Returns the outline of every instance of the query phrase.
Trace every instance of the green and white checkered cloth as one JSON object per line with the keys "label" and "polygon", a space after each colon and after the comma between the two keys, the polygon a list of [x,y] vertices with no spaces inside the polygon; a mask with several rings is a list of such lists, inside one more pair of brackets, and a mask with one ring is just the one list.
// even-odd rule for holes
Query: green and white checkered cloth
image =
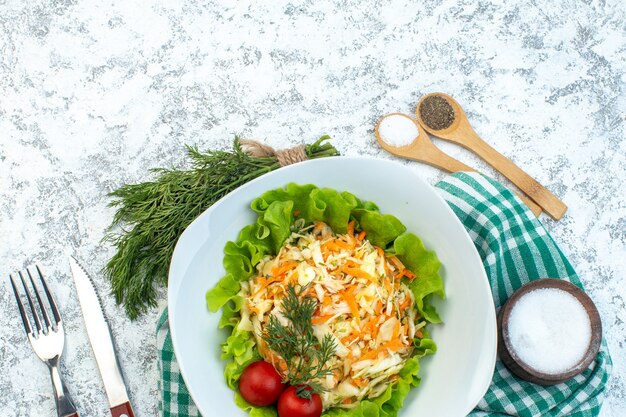
{"label": "green and white checkered cloth", "polygon": [[[510,295],[526,282],[544,277],[564,279],[583,287],[573,268],[544,228],[525,205],[510,191],[497,182],[475,173],[456,173],[447,177],[436,185],[440,193],[466,228],[480,254],[490,282],[496,307],[500,308]],[[469,416],[474,417],[515,417],[558,416],[593,417],[599,414],[612,364],[605,341],[593,364],[581,374],[566,382],[551,386],[542,386],[523,381],[513,376],[498,360],[491,385],[486,394]],[[162,379],[159,387],[162,395],[161,410],[164,417],[193,417],[200,416],[186,388],[175,359],[168,326],[166,308],[158,322],[157,341],[161,354],[160,369]]]}
{"label": "green and white checkered cloth", "polygon": [[158,364],[160,379],[158,382],[158,388],[161,396],[159,404],[159,410],[163,417],[196,417],[201,415],[193,401],[185,384],[176,359],[169,328],[168,313],[168,308],[166,307],[160,317],[157,326],[157,346],[160,356]]}

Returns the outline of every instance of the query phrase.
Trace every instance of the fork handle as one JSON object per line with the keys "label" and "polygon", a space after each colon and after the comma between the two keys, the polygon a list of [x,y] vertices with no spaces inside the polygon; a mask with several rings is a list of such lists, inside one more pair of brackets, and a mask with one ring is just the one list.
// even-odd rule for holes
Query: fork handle
{"label": "fork handle", "polygon": [[52,381],[55,393],[55,398],[57,409],[58,417],[79,417],[75,406],[67,388],[60,375],[57,365],[50,365],[49,368]]}

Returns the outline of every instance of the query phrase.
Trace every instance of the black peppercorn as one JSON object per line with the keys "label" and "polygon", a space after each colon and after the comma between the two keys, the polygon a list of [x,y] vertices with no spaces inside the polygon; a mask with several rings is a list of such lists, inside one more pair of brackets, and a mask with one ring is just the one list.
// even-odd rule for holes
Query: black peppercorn
{"label": "black peppercorn", "polygon": [[454,121],[455,115],[454,109],[446,99],[440,96],[434,95],[430,95],[422,101],[419,107],[419,115],[425,125],[434,130],[441,130],[450,127]]}

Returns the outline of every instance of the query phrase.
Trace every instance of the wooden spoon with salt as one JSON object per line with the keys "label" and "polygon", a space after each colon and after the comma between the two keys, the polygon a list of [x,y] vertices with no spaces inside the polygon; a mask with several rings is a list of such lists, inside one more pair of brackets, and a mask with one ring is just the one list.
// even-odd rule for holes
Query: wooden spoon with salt
{"label": "wooden spoon with salt", "polygon": [[501,154],[480,138],[471,126],[465,113],[459,104],[449,95],[442,93],[431,93],[422,98],[416,107],[416,116],[419,123],[426,131],[432,135],[458,144],[474,152],[501,173],[527,195],[555,220],[559,220],[567,210],[567,206],[546,188],[507,158]]}
{"label": "wooden spoon with salt", "polygon": [[[475,172],[477,171],[458,160],[448,155],[435,146],[430,139],[423,127],[412,118],[402,113],[390,113],[381,118],[375,128],[375,134],[378,142],[383,149],[394,155],[422,162],[449,172]],[[417,134],[411,143],[401,146],[395,146],[385,141],[380,133],[380,127],[382,122],[387,118],[392,117],[403,117],[415,126]],[[516,194],[530,209],[537,217],[541,212],[541,208],[531,200],[517,193]]]}

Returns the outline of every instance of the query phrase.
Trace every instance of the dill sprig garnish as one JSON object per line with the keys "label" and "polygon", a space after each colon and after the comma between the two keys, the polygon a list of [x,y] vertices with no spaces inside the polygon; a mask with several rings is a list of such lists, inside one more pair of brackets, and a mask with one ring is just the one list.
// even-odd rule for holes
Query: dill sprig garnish
{"label": "dill sprig garnish", "polygon": [[263,338],[270,350],[285,360],[287,367],[285,380],[291,385],[297,387],[297,395],[303,398],[310,399],[313,393],[320,393],[327,390],[319,383],[320,379],[328,375],[332,375],[334,370],[327,367],[327,363],[334,355],[337,347],[334,339],[330,334],[326,334],[321,341],[313,333],[312,319],[318,305],[317,299],[304,295],[307,287],[301,287],[297,292],[295,287],[290,284],[287,288],[287,292],[282,301],[282,315],[289,321],[287,325],[282,324],[275,315],[271,315],[264,331]]}
{"label": "dill sprig garnish", "polygon": [[[161,168],[150,170],[158,176],[154,181],[125,185],[109,194],[114,199],[109,205],[118,209],[104,239],[115,246],[116,252],[104,268],[104,273],[110,282],[117,304],[123,304],[131,320],[156,305],[158,289],[166,285],[169,265],[177,240],[188,225],[206,209],[230,192],[247,182],[280,167],[275,156],[257,157],[248,155],[235,137],[233,151],[214,151],[200,152],[197,147],[187,146],[187,152],[192,166],[190,170]],[[309,159],[338,155],[338,151],[326,141],[330,137],[324,136],[314,143],[306,146],[305,151]]]}

